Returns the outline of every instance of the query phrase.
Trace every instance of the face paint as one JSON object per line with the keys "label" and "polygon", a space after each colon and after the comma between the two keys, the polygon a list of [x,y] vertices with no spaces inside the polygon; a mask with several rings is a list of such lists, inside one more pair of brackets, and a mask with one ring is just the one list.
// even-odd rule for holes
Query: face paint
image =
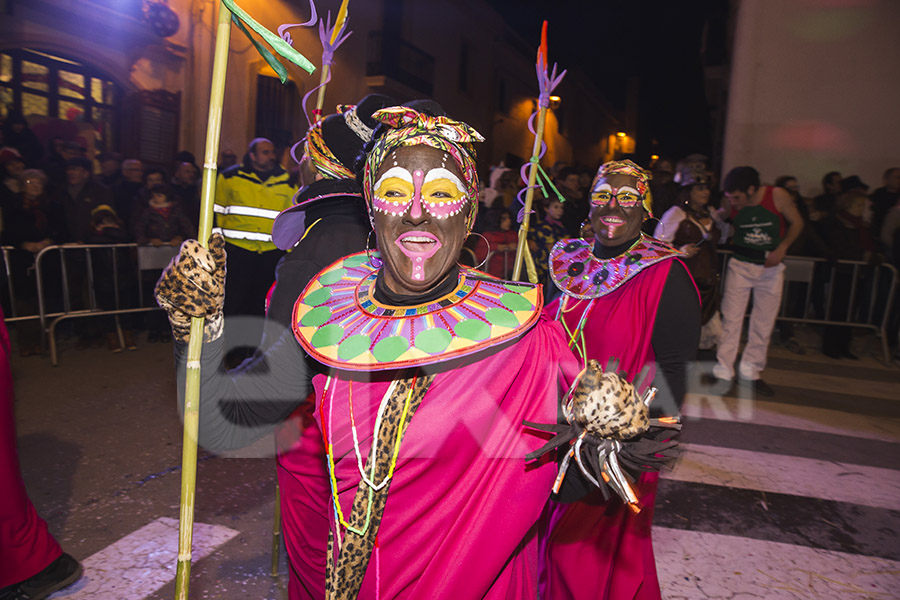
{"label": "face paint", "polygon": [[[623,186],[619,188],[612,187],[609,183],[601,182],[591,194],[591,204],[597,207],[602,207],[611,204],[613,198],[622,209],[630,209],[638,205],[641,201],[641,197],[637,190],[629,186]],[[607,238],[612,239],[616,237],[620,229],[627,224],[627,220],[614,214],[600,216],[599,220],[605,227]]]}
{"label": "face paint", "polygon": [[623,174],[610,174],[597,180],[592,190],[590,219],[597,241],[606,246],[613,246],[627,241],[639,235],[645,212],[643,201],[635,177]]}
{"label": "face paint", "polygon": [[411,173],[402,167],[396,166],[389,169],[374,184],[373,206],[376,211],[399,216],[410,210],[410,215],[414,220],[422,217],[422,207],[432,216],[438,219],[444,219],[457,214],[465,208],[468,201],[463,183],[457,176],[447,169],[442,167],[432,169],[426,174],[419,169]]}
{"label": "face paint", "polygon": [[455,265],[467,233],[466,221],[468,216],[467,194],[460,191],[458,185],[462,176],[443,151],[426,145],[403,146],[395,150],[392,157],[398,164],[391,166],[391,161],[375,176],[371,194],[373,218],[380,254],[384,262],[382,273],[387,289],[408,295],[432,289]]}
{"label": "face paint", "polygon": [[436,236],[426,231],[413,231],[400,236],[395,240],[395,244],[399,247],[402,253],[410,259],[412,269],[410,276],[413,280],[418,281],[424,280],[424,265],[425,261],[433,256],[443,246]]}
{"label": "face paint", "polygon": [[377,211],[397,216],[404,214],[408,209],[414,194],[413,178],[409,171],[401,167],[394,166],[384,173],[376,182],[374,186],[373,207]]}
{"label": "face paint", "polygon": [[594,206],[603,206],[611,202],[612,198],[616,199],[617,204],[623,208],[631,208],[637,205],[642,199],[641,195],[635,188],[628,186],[623,186],[619,188],[613,188],[607,182],[602,182],[592,191],[591,202]]}
{"label": "face paint", "polygon": [[443,219],[459,213],[465,206],[468,200],[463,182],[454,174],[443,167],[430,170],[424,178],[421,195],[427,211],[433,216],[439,219]]}

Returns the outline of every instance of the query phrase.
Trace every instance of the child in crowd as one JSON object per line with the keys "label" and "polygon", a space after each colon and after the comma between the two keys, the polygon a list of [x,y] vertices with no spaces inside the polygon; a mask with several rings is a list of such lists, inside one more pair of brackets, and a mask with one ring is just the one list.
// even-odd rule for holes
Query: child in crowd
{"label": "child in crowd", "polygon": [[513,221],[510,212],[504,209],[492,209],[487,212],[485,219],[486,223],[486,229],[483,235],[488,244],[479,245],[477,253],[479,262],[487,258],[488,248],[493,253],[484,268],[486,272],[502,279],[511,279],[513,269],[518,237],[517,232],[513,227]]}
{"label": "child in crowd", "polygon": [[[162,183],[151,188],[147,206],[141,209],[134,222],[134,238],[138,245],[158,247],[172,246],[173,256],[184,239],[191,236],[194,228],[180,205],[174,201],[174,196],[170,188]],[[170,329],[164,314],[151,313],[146,322],[148,330],[148,342],[170,341]],[[154,284],[161,274],[161,269],[141,270],[144,294],[144,304],[152,306],[154,301],[152,295]]]}
{"label": "child in crowd", "polygon": [[[129,284],[133,277],[133,264],[127,248],[91,249],[94,272],[94,289],[98,306],[105,311],[132,307],[136,295],[133,285]],[[91,212],[88,235],[85,241],[88,244],[120,244],[129,242],[129,235],[126,227],[113,208],[105,203],[95,207]],[[116,329],[114,318],[102,317],[102,326],[110,352],[121,352],[122,348]],[[126,314],[114,317],[121,319],[124,347],[131,350],[137,349],[133,335],[133,316]]]}

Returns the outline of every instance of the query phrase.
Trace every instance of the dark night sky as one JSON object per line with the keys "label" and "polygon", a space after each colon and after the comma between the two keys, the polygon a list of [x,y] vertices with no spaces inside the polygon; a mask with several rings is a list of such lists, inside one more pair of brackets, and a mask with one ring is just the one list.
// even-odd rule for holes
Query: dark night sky
{"label": "dark night sky", "polygon": [[658,139],[660,153],[681,156],[697,151],[711,152],[711,125],[704,91],[702,46],[705,23],[714,31],[708,37],[714,50],[713,60],[722,60],[728,0],[580,0],[489,0],[513,28],[537,47],[542,20],[548,20],[548,45],[551,62],[558,62],[561,68],[579,67],[592,78],[609,101],[619,110],[624,110],[628,77],[638,76],[640,80],[638,131],[639,154],[651,154],[650,139]]}

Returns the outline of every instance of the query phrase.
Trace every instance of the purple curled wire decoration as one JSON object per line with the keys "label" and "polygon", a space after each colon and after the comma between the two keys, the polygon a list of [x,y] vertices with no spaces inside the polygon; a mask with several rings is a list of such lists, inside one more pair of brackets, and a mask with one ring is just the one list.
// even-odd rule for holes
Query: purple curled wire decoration
{"label": "purple curled wire decoration", "polygon": [[[552,72],[548,75],[547,67],[541,68],[543,54],[539,49],[536,70],[539,88],[538,103],[540,107],[548,108],[550,104],[550,97],[553,91],[559,85],[566,73],[565,69],[557,76],[557,64],[553,65]],[[522,207],[517,214],[517,220],[520,224],[524,220],[525,212],[525,203],[524,196],[528,190],[541,187],[538,176],[536,176],[534,185],[528,186],[528,167],[538,168],[540,159],[546,154],[547,146],[543,139],[540,139],[541,147],[539,154],[531,159],[520,168],[520,178],[526,185],[517,193],[517,200]],[[540,111],[534,111],[528,121],[528,128],[532,135],[537,136],[534,121]],[[529,213],[535,213],[532,209]]]}
{"label": "purple curled wire decoration", "polygon": [[[331,38],[338,23],[335,23],[332,27],[331,20],[330,10],[327,14],[327,23],[323,20],[319,20],[319,38],[323,48],[322,61],[322,67],[334,65],[333,55],[335,50],[352,34],[352,31],[345,32],[346,24],[346,20],[341,29],[333,44]],[[309,113],[306,108],[308,99],[322,87],[327,85],[331,80],[331,71],[328,69],[324,80],[310,90],[303,96],[302,103],[303,110],[309,126],[313,125],[320,115],[314,115],[315,119],[311,119]]]}
{"label": "purple curled wire decoration", "polygon": [[279,36],[287,43],[291,45],[293,44],[293,40],[287,30],[291,28],[298,27],[311,26],[315,24],[318,18],[317,11],[313,0],[310,0],[309,5],[310,3],[311,17],[307,22],[295,24],[282,24],[277,30]]}

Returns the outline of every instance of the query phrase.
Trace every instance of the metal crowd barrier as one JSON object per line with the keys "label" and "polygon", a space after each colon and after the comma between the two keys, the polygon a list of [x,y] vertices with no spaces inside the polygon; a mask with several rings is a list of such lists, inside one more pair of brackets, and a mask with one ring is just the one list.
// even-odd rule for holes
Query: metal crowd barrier
{"label": "metal crowd barrier", "polygon": [[[782,300],[777,320],[781,321],[828,326],[844,326],[871,330],[880,338],[885,364],[891,363],[887,329],[892,312],[898,284],[898,270],[890,263],[873,264],[863,261],[838,260],[833,262],[823,258],[788,256],[784,260],[785,267]],[[839,267],[843,269],[843,274],[850,272],[850,292],[843,320],[830,319],[837,289],[835,282]],[[791,283],[806,284],[803,306],[800,316],[793,314],[789,296]],[[727,266],[732,254],[729,250],[720,250],[721,262],[721,291],[724,292]],[[821,309],[819,315],[814,315],[817,305]]]}
{"label": "metal crowd barrier", "polygon": [[[6,280],[6,291],[8,295],[11,314],[6,320],[12,322],[39,319],[42,333],[42,346],[45,350],[49,342],[51,365],[58,365],[58,352],[56,338],[56,327],[62,320],[101,316],[113,316],[120,345],[124,347],[123,331],[118,316],[124,314],[138,313],[160,310],[157,305],[145,306],[141,271],[150,269],[163,268],[178,248],[168,247],[155,248],[128,244],[55,245],[44,248],[34,258],[37,314],[19,315],[17,307],[17,290],[21,293],[20,282],[15,281],[11,258],[12,252],[25,252],[9,247],[2,247]],[[112,279],[112,309],[99,306],[94,283],[101,278]],[[121,259],[118,249],[127,249],[135,254],[134,268],[120,274],[119,263]],[[108,269],[98,269],[95,265],[97,258],[108,252],[111,259],[107,265]],[[59,255],[58,273],[50,273],[49,260],[54,253]],[[128,301],[122,297],[122,288],[137,289],[137,296]],[[50,311],[51,304],[61,305],[61,310]],[[59,275],[58,288],[49,278],[54,278]],[[79,272],[74,278],[69,276],[74,271]],[[56,290],[61,290],[60,297],[55,297]],[[71,289],[74,282],[79,289]]]}
{"label": "metal crowd barrier", "polygon": [[498,254],[502,254],[504,259],[504,273],[511,273],[516,251],[512,250],[503,251],[491,250],[483,260],[479,261],[475,252],[471,248],[463,247],[461,251],[461,260],[468,266],[474,267],[483,272],[488,272],[488,267],[493,257]]}
{"label": "metal crowd barrier", "polygon": [[[6,246],[2,247],[9,308],[5,321],[14,322],[39,319],[43,334],[42,345],[49,343],[51,364],[57,366],[56,326],[63,320],[108,315],[114,316],[120,344],[124,345],[122,330],[117,315],[161,310],[155,305],[145,307],[141,270],[162,269],[178,249],[171,247],[153,248],[130,243],[102,245],[59,245],[49,246],[36,255],[34,263],[38,313],[19,315],[15,292],[23,282],[15,282],[10,254],[22,251]],[[860,261],[842,260],[830,263],[827,259],[790,256],[785,259],[785,288],[777,320],[818,325],[845,326],[872,330],[880,339],[885,361],[891,363],[887,329],[898,288],[898,271],[893,265],[886,263],[875,265]],[[138,293],[136,306],[122,306],[117,253],[118,248],[134,248],[136,253],[135,268],[132,272]],[[835,273],[840,266],[851,271],[849,299],[843,320],[830,320],[835,294]],[[60,255],[61,310],[49,312],[48,283],[45,278],[46,263],[52,252]],[[84,307],[74,309],[73,292],[81,293],[83,289],[71,290],[68,274],[72,268],[68,258],[83,253],[84,283],[87,293],[87,301]],[[94,285],[98,276],[112,277],[115,308],[106,310],[98,306]],[[806,284],[802,313],[798,316],[791,313],[788,296],[792,282]],[[92,251],[109,251],[112,257],[110,273],[95,273]],[[722,267],[721,287],[724,292],[726,268],[731,256],[731,251],[719,250]],[[821,315],[813,315],[814,297],[817,289],[823,292]],[[474,252],[464,247],[462,253],[470,255],[474,267],[478,263]],[[504,251],[506,264],[514,257],[514,251]],[[491,251],[487,256],[483,269],[498,251]]]}

